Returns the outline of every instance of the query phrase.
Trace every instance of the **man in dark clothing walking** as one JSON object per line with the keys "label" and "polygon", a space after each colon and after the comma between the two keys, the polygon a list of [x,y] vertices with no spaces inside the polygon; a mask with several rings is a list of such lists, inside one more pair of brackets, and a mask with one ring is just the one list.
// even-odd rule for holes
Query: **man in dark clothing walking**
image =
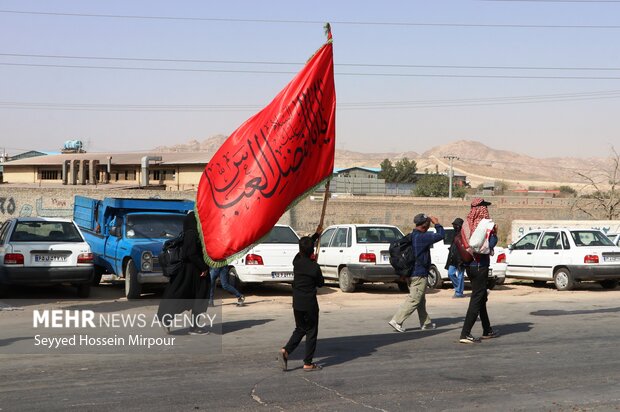
{"label": "man in dark clothing walking", "polygon": [[[416,226],[413,231],[411,237],[413,252],[416,258],[414,267],[410,276],[409,285],[410,293],[397,312],[389,322],[389,325],[399,332],[405,332],[402,324],[417,308],[420,324],[422,330],[435,329],[436,325],[431,320],[426,310],[426,304],[425,295],[427,283],[427,279],[431,264],[430,247],[435,243],[444,239],[445,233],[444,229],[440,224],[436,217],[423,214],[419,214],[414,217],[414,223]],[[436,233],[428,232],[431,223],[435,225]]]}
{"label": "man in dark clothing walking", "polygon": [[[492,329],[487,311],[486,303],[488,299],[487,284],[490,262],[490,254],[483,254],[473,253],[473,261],[465,264],[467,275],[471,283],[472,292],[464,323],[460,337],[459,342],[467,344],[480,342],[480,338],[472,337],[471,331],[479,315],[483,329],[482,339],[487,339],[499,337],[498,331]],[[471,203],[471,209],[467,217],[467,223],[469,227],[470,233],[473,233],[480,222],[484,219],[489,219],[490,217],[487,207],[492,204],[481,198],[474,198]],[[491,256],[498,240],[494,229],[491,233],[488,240]]]}
{"label": "man in dark clothing walking", "polygon": [[454,240],[458,235],[459,237],[464,220],[460,218],[456,218],[452,223],[454,230],[454,237],[451,245],[449,249],[447,261],[445,267],[448,271],[448,275],[453,284],[454,290],[454,298],[464,298],[464,265],[461,257]]}
{"label": "man in dark clothing walking", "polygon": [[303,371],[310,371],[320,370],[322,368],[313,362],[313,358],[316,348],[319,318],[319,306],[316,296],[317,288],[324,286],[324,279],[320,267],[311,257],[314,251],[314,245],[323,229],[319,226],[315,234],[311,237],[306,236],[301,238],[299,242],[299,252],[293,260],[294,271],[293,290],[293,308],[296,327],[286,345],[278,352],[278,357],[282,370],[286,371],[288,357],[297,347],[304,336],[306,337],[304,362]]}

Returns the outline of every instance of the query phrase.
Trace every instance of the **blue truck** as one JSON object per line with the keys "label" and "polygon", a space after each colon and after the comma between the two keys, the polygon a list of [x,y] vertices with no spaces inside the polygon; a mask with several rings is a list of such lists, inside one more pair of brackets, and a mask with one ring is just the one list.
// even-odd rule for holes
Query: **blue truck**
{"label": "blue truck", "polygon": [[95,273],[92,284],[99,285],[103,274],[111,274],[113,279],[124,280],[127,299],[136,299],[140,297],[144,284],[162,284],[168,282],[168,278],[164,277],[158,261],[158,255],[162,250],[163,242],[179,235],[183,228],[183,221],[187,213],[194,209],[194,202],[189,200],[106,198],[102,200],[81,196],[75,196],[73,218],[82,231],[94,255],[94,263]]}

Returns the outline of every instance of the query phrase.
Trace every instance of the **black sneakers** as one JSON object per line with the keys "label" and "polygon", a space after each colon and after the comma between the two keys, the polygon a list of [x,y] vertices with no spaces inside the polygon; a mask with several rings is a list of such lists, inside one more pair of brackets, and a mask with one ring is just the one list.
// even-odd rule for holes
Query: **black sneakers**
{"label": "black sneakers", "polygon": [[468,344],[479,343],[481,342],[480,338],[473,337],[472,335],[468,335],[465,337],[463,337],[459,339],[460,344],[461,343]]}
{"label": "black sneakers", "polygon": [[491,330],[487,333],[482,335],[481,338],[482,339],[490,339],[499,337],[499,331],[495,330]]}

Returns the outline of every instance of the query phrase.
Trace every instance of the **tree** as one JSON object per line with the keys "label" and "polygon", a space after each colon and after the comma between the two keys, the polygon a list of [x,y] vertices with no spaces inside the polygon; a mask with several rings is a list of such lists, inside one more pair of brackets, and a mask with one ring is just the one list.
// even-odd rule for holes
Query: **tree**
{"label": "tree", "polygon": [[383,161],[380,165],[381,166],[381,170],[378,175],[379,180],[380,179],[385,179],[386,182],[395,182],[396,170],[395,168],[392,164],[390,160],[386,158]]}
{"label": "tree", "polygon": [[502,195],[506,192],[508,188],[508,184],[504,181],[495,181],[494,186],[494,194]]}
{"label": "tree", "polygon": [[416,176],[417,168],[417,164],[415,161],[411,161],[406,157],[396,162],[395,166],[396,172],[396,182],[401,183],[415,183],[417,179],[417,174]]}
{"label": "tree", "polygon": [[393,165],[389,159],[384,159],[380,166],[382,170],[379,173],[378,177],[389,183],[414,183],[417,178],[416,174],[417,170],[417,166],[416,162],[407,158],[403,158]]}
{"label": "tree", "polygon": [[585,180],[587,184],[582,190],[591,190],[592,192],[579,197],[572,206],[593,218],[601,218],[611,220],[620,218],[620,154],[612,147],[612,155],[610,155],[610,165],[608,169],[603,169],[599,168],[591,172],[577,172],[577,175]]}
{"label": "tree", "polygon": [[577,196],[577,192],[573,187],[566,185],[562,185],[557,188],[560,192],[560,196],[565,197],[575,197]]}
{"label": "tree", "polygon": [[[415,188],[413,192],[414,196],[423,197],[448,197],[449,193],[449,180],[448,176],[437,174],[430,174],[428,173],[419,178]],[[453,197],[464,197],[466,190],[462,187],[455,187],[453,190]]]}

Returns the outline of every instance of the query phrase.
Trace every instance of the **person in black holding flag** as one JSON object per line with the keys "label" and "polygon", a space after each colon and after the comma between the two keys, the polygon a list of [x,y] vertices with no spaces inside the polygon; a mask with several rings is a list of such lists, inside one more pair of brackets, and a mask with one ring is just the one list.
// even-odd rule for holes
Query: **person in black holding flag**
{"label": "person in black holding flag", "polygon": [[169,282],[163,294],[158,310],[158,317],[166,333],[170,333],[170,328],[173,323],[175,315],[179,314],[190,309],[192,313],[192,324],[189,330],[190,335],[203,335],[209,332],[201,328],[200,315],[207,311],[210,283],[207,276],[209,269],[203,258],[202,247],[198,230],[198,223],[195,214],[192,210],[185,218],[183,224],[183,238],[182,253],[184,261],[183,270]]}
{"label": "person in black holding flag", "polygon": [[299,252],[293,259],[294,272],[293,287],[293,309],[296,326],[288,342],[278,353],[278,360],[283,371],[287,371],[287,363],[289,355],[296,349],[304,336],[306,337],[304,362],[303,371],[320,371],[321,367],[313,362],[313,357],[315,353],[318,333],[319,307],[316,296],[318,288],[324,286],[324,279],[320,268],[316,261],[312,259],[315,243],[322,231],[320,224],[313,237],[305,236],[299,240]]}

